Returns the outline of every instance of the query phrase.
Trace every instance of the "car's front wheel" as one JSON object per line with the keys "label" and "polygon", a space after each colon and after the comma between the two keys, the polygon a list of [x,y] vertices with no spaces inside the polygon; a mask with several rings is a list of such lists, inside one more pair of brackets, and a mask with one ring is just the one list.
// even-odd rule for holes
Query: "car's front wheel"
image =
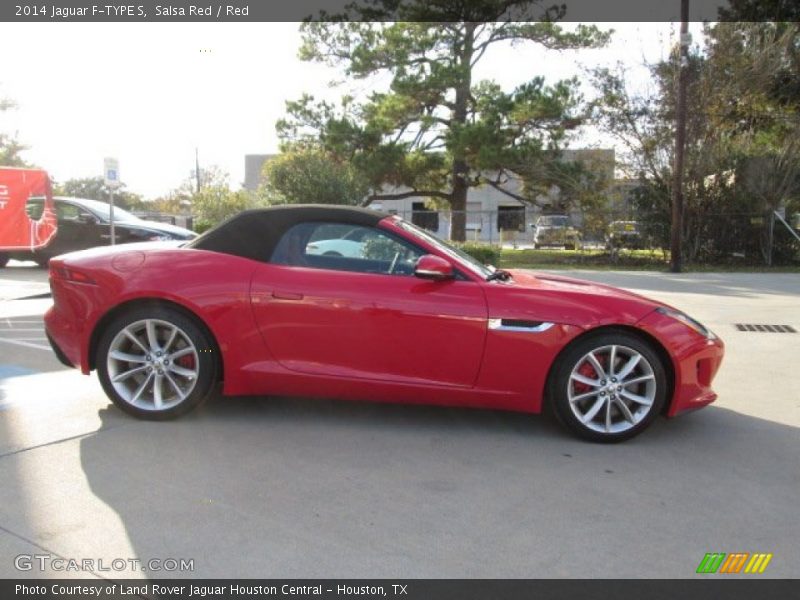
{"label": "car's front wheel", "polygon": [[622,332],[616,332],[587,337],[568,348],[560,358],[550,382],[550,398],[555,412],[560,421],[582,438],[598,442],[619,442],[639,434],[660,414],[667,396],[667,376],[662,360],[649,344],[637,336]]}
{"label": "car's front wheel", "polygon": [[191,318],[172,308],[155,306],[135,309],[118,317],[105,329],[98,343],[96,363],[101,384],[109,398],[122,410],[139,418],[157,420],[173,418],[186,413],[202,403],[212,390],[217,379],[217,359],[214,355],[213,344],[207,333]]}
{"label": "car's front wheel", "polygon": [[10,255],[9,254],[4,252],[0,252],[0,268],[4,268],[6,266],[10,259]]}

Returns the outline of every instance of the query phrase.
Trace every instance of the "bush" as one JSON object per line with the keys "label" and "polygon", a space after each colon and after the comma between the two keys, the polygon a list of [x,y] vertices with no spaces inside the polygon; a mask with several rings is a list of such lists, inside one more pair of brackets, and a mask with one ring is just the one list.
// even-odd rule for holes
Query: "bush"
{"label": "bush", "polygon": [[459,248],[482,263],[482,264],[493,265],[499,265],[501,254],[501,248],[498,246],[470,243],[465,243],[463,244],[457,244]]}
{"label": "bush", "polygon": [[205,232],[215,226],[215,224],[209,221],[205,220],[196,220],[194,223],[193,229],[197,234],[201,234]]}

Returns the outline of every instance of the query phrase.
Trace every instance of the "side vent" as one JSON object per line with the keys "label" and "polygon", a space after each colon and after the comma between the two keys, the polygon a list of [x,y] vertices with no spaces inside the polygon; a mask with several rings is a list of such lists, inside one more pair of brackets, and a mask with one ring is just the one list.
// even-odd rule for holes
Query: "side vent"
{"label": "side vent", "polygon": [[488,322],[489,329],[497,331],[510,331],[532,333],[541,333],[551,328],[555,324],[550,322],[533,321],[514,319],[489,319]]}

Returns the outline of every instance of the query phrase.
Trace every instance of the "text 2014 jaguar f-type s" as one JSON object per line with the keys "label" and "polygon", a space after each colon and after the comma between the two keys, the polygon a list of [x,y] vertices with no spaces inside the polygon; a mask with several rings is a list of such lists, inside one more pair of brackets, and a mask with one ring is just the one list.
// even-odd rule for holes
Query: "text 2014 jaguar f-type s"
{"label": "text 2014 jaguar f-type s", "polygon": [[[575,433],[593,441],[619,441],[637,435],[659,415],[671,416],[712,403],[716,397],[710,386],[723,357],[723,342],[704,326],[672,307],[619,289],[573,279],[487,267],[421,229],[397,217],[365,209],[307,205],[245,211],[189,243],[169,242],[93,249],[55,257],[49,265],[54,304],[45,316],[46,332],[59,359],[87,374],[96,368],[105,392],[119,408],[140,418],[161,419],[178,416],[198,405],[220,382],[223,395],[285,395],[465,406],[539,413],[548,402],[559,419]],[[357,238],[360,248],[349,256],[313,252],[314,243]]]}

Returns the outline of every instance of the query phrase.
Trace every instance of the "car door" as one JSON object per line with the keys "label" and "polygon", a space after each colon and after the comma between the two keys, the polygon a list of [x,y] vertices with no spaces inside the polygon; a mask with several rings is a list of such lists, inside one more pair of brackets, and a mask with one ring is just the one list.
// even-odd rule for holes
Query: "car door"
{"label": "car door", "polygon": [[61,200],[55,200],[55,205],[58,222],[58,232],[52,244],[48,247],[47,252],[49,256],[93,247],[106,244],[101,240],[97,217],[85,209],[75,204]]}
{"label": "car door", "polygon": [[[319,232],[327,224],[301,223],[286,232],[276,248],[270,261],[256,269],[251,284],[251,302],[264,342],[277,361],[290,370],[310,374],[454,386],[473,386],[480,368],[487,327],[487,309],[485,297],[480,285],[465,278],[438,282],[420,279],[413,275],[414,264],[424,251],[379,228],[373,228],[362,237],[365,241],[359,257],[322,256],[306,250],[319,239]],[[347,228],[350,240],[355,237],[352,226]]]}

